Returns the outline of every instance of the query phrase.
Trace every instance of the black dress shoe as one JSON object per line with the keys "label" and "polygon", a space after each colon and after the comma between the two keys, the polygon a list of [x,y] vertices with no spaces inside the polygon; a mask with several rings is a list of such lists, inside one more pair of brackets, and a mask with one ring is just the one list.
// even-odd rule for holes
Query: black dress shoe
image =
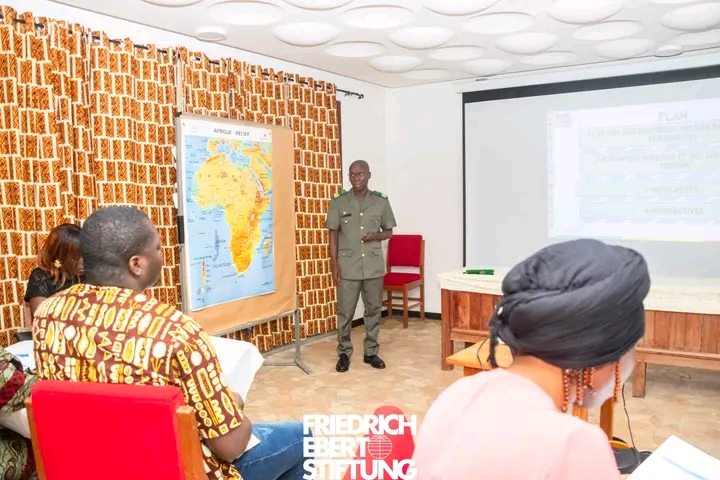
{"label": "black dress shoe", "polygon": [[347,372],[349,368],[350,364],[350,360],[348,356],[344,353],[339,355],[339,357],[338,361],[336,365],[336,371],[339,372]]}
{"label": "black dress shoe", "polygon": [[373,368],[380,369],[384,369],[386,366],[384,362],[379,356],[375,355],[370,355],[372,356],[364,356],[364,363],[371,365]]}

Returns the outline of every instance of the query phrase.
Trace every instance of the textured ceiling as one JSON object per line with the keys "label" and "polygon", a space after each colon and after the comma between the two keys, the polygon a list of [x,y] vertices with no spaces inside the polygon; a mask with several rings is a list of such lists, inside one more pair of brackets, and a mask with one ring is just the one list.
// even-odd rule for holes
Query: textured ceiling
{"label": "textured ceiling", "polygon": [[717,48],[720,44],[720,2],[697,0],[276,0],[250,1],[177,0],[55,0],[60,3],[246,50],[389,87],[400,87],[440,81],[494,76],[500,74],[596,63],[640,57],[667,57],[690,51]]}

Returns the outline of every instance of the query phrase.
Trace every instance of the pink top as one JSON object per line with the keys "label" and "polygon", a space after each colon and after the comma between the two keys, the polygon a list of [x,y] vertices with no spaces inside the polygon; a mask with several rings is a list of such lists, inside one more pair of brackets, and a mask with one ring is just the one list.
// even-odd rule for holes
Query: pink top
{"label": "pink top", "polygon": [[591,424],[557,410],[550,397],[538,386],[522,377],[503,369],[495,370],[460,379],[443,392],[430,408],[419,430],[413,459],[417,468],[416,480],[469,480],[479,478],[499,480],[618,480],[620,476],[613,452],[603,431]]}

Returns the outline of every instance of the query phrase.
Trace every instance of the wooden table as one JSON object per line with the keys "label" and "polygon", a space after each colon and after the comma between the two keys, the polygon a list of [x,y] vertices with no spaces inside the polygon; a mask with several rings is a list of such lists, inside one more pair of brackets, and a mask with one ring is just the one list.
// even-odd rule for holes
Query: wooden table
{"label": "wooden table", "polygon": [[[647,364],[654,364],[716,370],[720,370],[720,279],[677,279],[653,276],[653,285],[645,301],[646,315],[646,334],[638,345],[633,380],[633,397],[645,397]],[[447,361],[453,353],[453,341],[463,341],[467,346],[485,339],[489,334],[489,321],[501,294],[501,283],[508,269],[495,269],[495,275],[464,275],[462,270],[439,275],[441,287],[441,318],[442,328],[441,351],[441,369],[450,371],[454,366]]]}
{"label": "wooden table", "polygon": [[[489,341],[483,341],[469,347],[446,358],[448,365],[455,365],[463,367],[463,376],[469,376],[492,369],[488,361],[489,351]],[[610,441],[613,437],[614,407],[614,400],[611,398],[602,405],[600,413],[600,427],[605,433]],[[496,361],[499,368],[507,368],[512,364],[513,358],[509,348],[505,345],[497,345],[496,352]],[[588,420],[588,409],[584,408],[573,407],[573,415],[586,421]]]}

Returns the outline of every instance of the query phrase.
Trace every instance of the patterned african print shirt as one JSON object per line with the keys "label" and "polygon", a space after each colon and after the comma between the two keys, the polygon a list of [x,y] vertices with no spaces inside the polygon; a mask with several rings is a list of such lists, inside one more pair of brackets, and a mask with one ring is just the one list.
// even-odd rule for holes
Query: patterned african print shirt
{"label": "patterned african print shirt", "polygon": [[[173,307],[128,289],[80,284],[58,293],[42,303],[36,311],[33,332],[38,376],[42,379],[164,386],[168,385],[180,387],[187,404],[195,409],[198,429],[202,440],[224,435],[242,423],[243,416],[235,401],[223,374],[210,339],[197,323]],[[208,478],[242,480],[238,471],[229,463],[215,456],[203,441],[202,447]]]}

